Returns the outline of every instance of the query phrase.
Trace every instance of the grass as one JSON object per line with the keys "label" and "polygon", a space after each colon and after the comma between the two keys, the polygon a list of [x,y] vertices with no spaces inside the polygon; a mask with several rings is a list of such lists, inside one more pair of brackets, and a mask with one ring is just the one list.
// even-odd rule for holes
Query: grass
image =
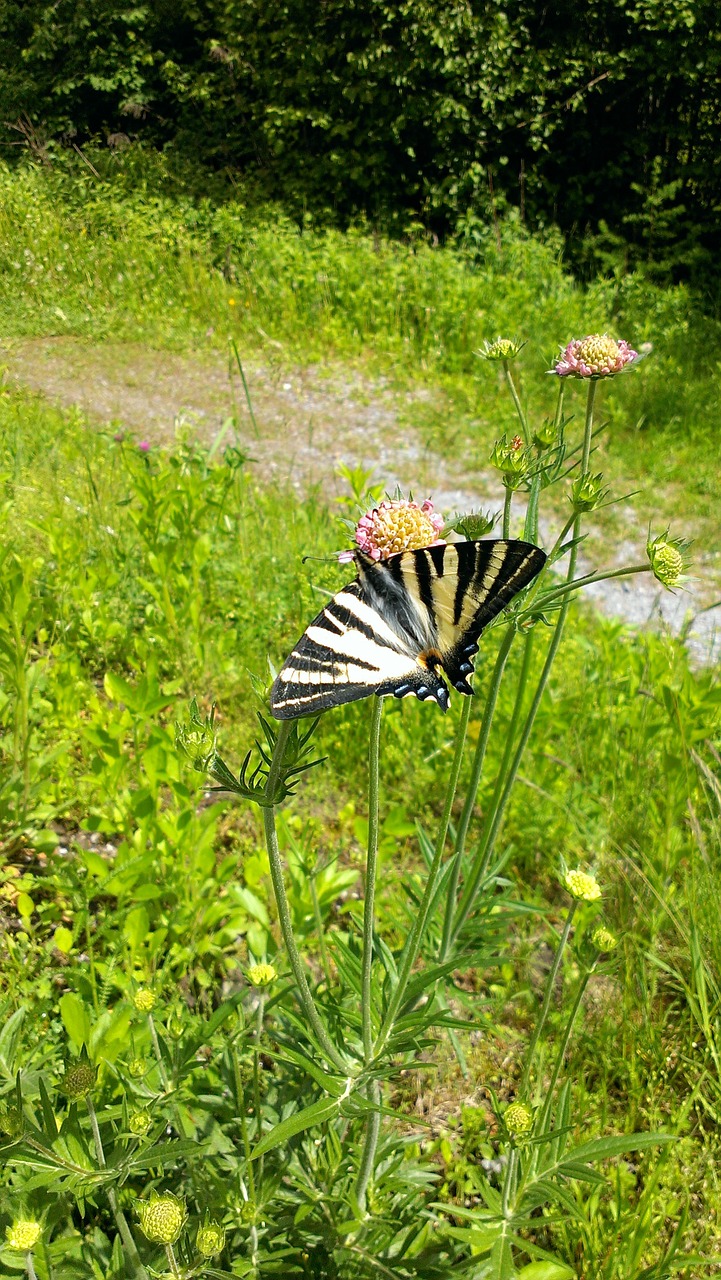
{"label": "grass", "polygon": [[[199,448],[190,439],[146,453],[25,391],[5,387],[0,398],[0,828],[3,832],[0,1071],[6,1131],[20,1071],[30,1138],[62,1118],[56,1154],[83,1167],[95,1162],[85,1101],[61,1096],[64,1063],[87,1049],[98,1068],[97,1106],[111,1161],[125,1163],[119,1205],[132,1221],[134,1200],[159,1185],[186,1195],[194,1227],[206,1211],[225,1222],[230,1274],[243,1275],[254,1238],[267,1253],[260,1274],[375,1275],[373,1241],[354,1254],[337,1188],[346,1174],[330,1125],[267,1156],[251,1213],[243,1144],[315,1097],[289,1062],[301,1036],[285,986],[270,995],[262,1059],[253,1038],[258,1006],[244,979],[248,958],[268,956],[283,970],[265,852],[255,811],[205,793],[203,776],[181,766],[172,729],[192,695],[218,703],[224,753],[237,766],[254,739],[269,655],[277,666],[340,574],[333,564],[302,565],[302,556],[330,554],[340,534],[319,493],[299,497],[254,479],[238,447]],[[576,607],[523,764],[503,833],[507,886],[498,908],[503,941],[457,975],[456,1009],[479,1024],[463,1041],[470,1077],[464,1078],[447,1040],[425,1046],[393,1085],[404,1154],[377,1179],[378,1217],[404,1220],[396,1185],[416,1181],[416,1197],[462,1209],[481,1203],[482,1165],[505,1150],[493,1107],[515,1096],[548,960],[567,909],[558,882],[559,862],[594,864],[605,889],[604,916],[621,940],[614,958],[592,982],[564,1073],[572,1085],[574,1137],[663,1130],[678,1141],[609,1165],[602,1185],[572,1184],[578,1212],[538,1212],[525,1236],[561,1258],[567,1272],[602,1280],[712,1274],[717,1252],[721,955],[718,950],[720,693],[714,671],[694,673],[677,643],[602,620]],[[653,335],[660,354],[634,378],[612,384],[605,408],[614,418],[603,458],[633,476],[647,455],[654,482],[662,472],[650,427],[634,431],[634,416],[650,403],[676,510],[688,507],[702,471],[715,497],[708,405],[714,380],[697,344],[712,340],[715,322],[690,313],[683,290],[662,294],[637,281],[601,282],[585,295],[560,269],[556,249],[510,231],[504,256],[468,261],[450,251],[377,243],[369,234],[317,236],[236,208],[198,207],[92,179],[30,171],[3,175],[2,272],[16,283],[0,304],[6,333],[130,337],[181,349],[232,332],[246,342],[281,341],[295,358],[355,357],[402,378],[407,359],[473,422],[468,373],[497,431],[495,376],[468,356],[468,348],[514,322],[544,352],[580,328],[637,322],[634,340]],[[367,821],[363,796],[370,704],[361,703],[324,717],[316,741],[326,765],[310,773],[279,826],[295,926],[319,976],[318,915],[339,955],[358,911]],[[391,946],[403,942],[425,874],[416,846],[416,819],[430,829],[440,810],[458,710],[443,718],[412,700],[387,708],[383,735],[378,929]],[[40,1280],[124,1275],[103,1190],[56,1166],[27,1168],[8,1149],[0,1186],[1,1228],[19,1216],[48,1212],[35,1263]],[[562,1034],[594,914],[583,906],[543,1043],[548,1064]],[[512,682],[503,686],[486,777],[494,777],[512,712]],[[430,1233],[401,1274],[439,1275]],[[134,995],[152,983],[161,1060]],[[485,687],[499,641],[492,632],[476,664]],[[128,1126],[137,1112],[150,1117],[150,1146]],[[20,1272],[24,1258],[7,1247],[0,1255],[9,1273]],[[166,1267],[163,1250],[144,1248],[149,1265]],[[449,449],[454,435],[447,422],[436,428]],[[168,1125],[181,1145],[162,1147]],[[477,817],[491,800],[484,782]]]}

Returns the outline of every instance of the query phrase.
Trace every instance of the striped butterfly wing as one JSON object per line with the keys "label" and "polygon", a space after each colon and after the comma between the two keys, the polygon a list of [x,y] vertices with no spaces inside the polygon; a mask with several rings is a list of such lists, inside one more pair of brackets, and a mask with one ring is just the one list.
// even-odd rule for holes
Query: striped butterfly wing
{"label": "striped butterfly wing", "polygon": [[270,694],[271,711],[277,719],[298,718],[374,694],[401,697],[414,693],[421,701],[433,697],[445,711],[450,701],[442,670],[460,692],[473,693],[467,679],[482,630],[539,571],[547,557],[533,545],[515,541],[483,541],[454,544],[401,553],[376,563],[359,551],[355,554],[360,576],[331,599],[304,633],[278,675]]}

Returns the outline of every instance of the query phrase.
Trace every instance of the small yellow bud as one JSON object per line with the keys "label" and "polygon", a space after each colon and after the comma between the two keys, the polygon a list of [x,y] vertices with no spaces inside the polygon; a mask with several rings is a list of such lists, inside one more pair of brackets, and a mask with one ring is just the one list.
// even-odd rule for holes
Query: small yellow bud
{"label": "small yellow bud", "polygon": [[177,1241],[187,1220],[187,1214],[184,1201],[180,1199],[170,1192],[159,1193],[152,1191],[149,1201],[141,1201],[138,1205],[137,1209],[141,1230],[149,1241],[164,1244],[172,1245]]}
{"label": "small yellow bud", "polygon": [[595,877],[577,868],[565,872],[563,879],[564,886],[570,895],[577,900],[589,902],[597,901],[602,895],[602,891]]}
{"label": "small yellow bud", "polygon": [[148,1014],[152,1011],[156,1003],[156,995],[148,988],[140,988],[135,994],[133,998],[133,1002],[136,1009],[140,1012]]}
{"label": "small yellow bud", "polygon": [[523,1137],[531,1132],[533,1125],[533,1114],[529,1106],[517,1100],[509,1106],[505,1112],[503,1118],[507,1132],[513,1138]]}
{"label": "small yellow bud", "polygon": [[654,540],[647,543],[647,555],[654,575],[659,582],[669,589],[673,589],[681,585],[685,581],[687,565],[684,555],[690,543],[680,538],[670,538],[668,529],[664,534]]}
{"label": "small yellow bud", "polygon": [[95,1085],[96,1075],[96,1070],[88,1061],[81,1061],[66,1067],[65,1075],[60,1083],[60,1090],[71,1099],[78,1099],[91,1093]]}
{"label": "small yellow bud", "polygon": [[198,1229],[196,1240],[196,1247],[202,1257],[209,1258],[221,1253],[225,1244],[225,1228],[218,1222],[206,1221]]}
{"label": "small yellow bud", "polygon": [[0,1133],[12,1138],[20,1137],[26,1129],[25,1120],[22,1111],[16,1107],[9,1107],[0,1112]]}
{"label": "small yellow bud", "polygon": [[509,339],[498,336],[493,342],[484,341],[483,347],[474,353],[477,357],[490,361],[511,360],[515,358],[526,343],[516,339]]}
{"label": "small yellow bud", "polygon": [[256,987],[267,987],[277,979],[277,972],[273,965],[264,963],[259,963],[250,966],[246,972],[249,982]]}
{"label": "small yellow bud", "polygon": [[6,1228],[6,1243],[9,1248],[24,1252],[32,1251],[42,1232],[42,1226],[36,1221],[22,1219],[17,1221],[10,1227]]}
{"label": "small yellow bud", "polygon": [[609,929],[602,925],[598,925],[594,930],[591,936],[593,944],[600,952],[610,952],[616,948],[618,944],[618,939]]}
{"label": "small yellow bud", "polygon": [[142,1137],[146,1135],[152,1126],[152,1119],[148,1112],[144,1111],[140,1111],[131,1115],[128,1122],[130,1130],[135,1136]]}
{"label": "small yellow bud", "polygon": [[147,1068],[145,1060],[141,1058],[135,1058],[128,1064],[128,1071],[131,1077],[136,1078],[141,1078],[146,1074]]}

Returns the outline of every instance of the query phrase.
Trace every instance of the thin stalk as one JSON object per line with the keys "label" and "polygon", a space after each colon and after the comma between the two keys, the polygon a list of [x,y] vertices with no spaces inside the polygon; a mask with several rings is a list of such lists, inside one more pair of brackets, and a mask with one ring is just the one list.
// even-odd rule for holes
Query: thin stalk
{"label": "thin stalk", "polygon": [[511,373],[509,360],[503,359],[503,365],[505,378],[511,394],[521,425],[525,442],[526,444],[530,443],[530,435],[527,420]]}
{"label": "thin stalk", "polygon": [[507,540],[510,536],[510,526],[511,508],[513,492],[510,487],[506,486],[505,490],[503,514],[502,533],[503,538]]}
{"label": "thin stalk", "polygon": [[231,344],[240,375],[242,381],[248,408],[255,436],[258,439],[260,435],[252,404],[249,388],[235,339],[231,339]]}
{"label": "thin stalk", "polygon": [[376,1109],[371,1112],[367,1118],[364,1145],[355,1188],[356,1197],[361,1212],[365,1212],[367,1189],[373,1173],[378,1140],[380,1132],[381,1115],[380,1111],[381,1089],[378,1081],[372,1080],[369,1085],[367,1095],[369,1101]]}
{"label": "thin stalk", "polygon": [[[549,602],[565,596],[590,584],[645,572],[651,572],[651,565],[647,562],[636,565],[609,571],[600,570],[571,581],[567,581],[557,588],[552,590],[542,598],[541,604],[545,607]],[[521,617],[526,615],[525,608]]]}
{"label": "thin stalk", "polygon": [[444,808],[431,866],[428,872],[425,891],[404,950],[398,980],[377,1038],[374,1051],[376,1055],[381,1052],[391,1032],[395,1018],[402,1004],[410,975],[419,951],[437,881],[460,772],[470,710],[470,697],[462,712],[456,736],[456,744],[446,794]]}
{"label": "thin stalk", "polygon": [[148,1013],[147,1017],[151,1038],[160,1076],[164,1091],[166,1094],[170,1092],[170,1082],[165,1067],[152,1013]]}
{"label": "thin stalk", "polygon": [[546,1092],[546,1098],[540,1122],[542,1131],[545,1127],[552,1106],[553,1096],[566,1052],[584,994],[590,978],[596,967],[597,959],[583,975],[579,983],[574,1002],[556,1058],[550,1082]]}
{"label": "thin stalk", "polygon": [[[439,963],[443,963],[448,953],[459,878],[464,856],[467,835],[475,804],[485,759],[486,751],[498,695],[508,655],[516,633],[514,626],[509,626],[502,640],[496,659],[484,708],[468,789],[456,835],[454,854],[454,863],[449,882]],[[470,712],[470,698],[467,706]]]}
{"label": "thin stalk", "polygon": [[[143,1266],[127,1220],[123,1211],[119,1205],[114,1187],[107,1185],[106,1190],[111,1209],[124,1248],[127,1254],[134,1273],[141,1280],[147,1280],[147,1274]],[[102,1169],[106,1169],[106,1161],[97,1116],[91,1094],[86,1094],[85,1099],[91,1125],[95,1150],[98,1163]]]}
{"label": "thin stalk", "polygon": [[179,1278],[181,1274],[175,1255],[173,1248],[171,1244],[165,1244],[165,1250],[171,1275]]}
{"label": "thin stalk", "polygon": [[538,472],[532,477],[524,526],[524,538],[532,543],[537,543],[538,535],[538,515],[541,486],[541,474]]}
{"label": "thin stalk", "polygon": [[25,1262],[27,1273],[29,1280],[37,1280],[37,1274],[34,1267],[32,1252],[28,1251],[25,1257]]}
{"label": "thin stalk", "polygon": [[328,988],[331,984],[331,979],[329,961],[325,942],[323,922],[321,913],[316,884],[316,875],[315,871],[310,875],[309,882],[311,899],[323,970]]}
{"label": "thin stalk", "polygon": [[577,903],[574,899],[568,912],[561,938],[547,980],[543,1004],[533,1032],[527,1055],[526,1063],[522,1079],[521,1096],[525,1096],[528,1089],[532,1064],[536,1049],[547,1019],[557,978],[577,907]]}
{"label": "thin stalk", "polygon": [[255,1207],[256,1200],[255,1182],[245,1108],[245,1099],[240,1070],[240,1065],[236,1046],[234,1044],[232,1054],[236,1100],[236,1106],[240,1123],[248,1179],[250,1190],[250,1199]]}
{"label": "thin stalk", "polygon": [[[274,806],[263,807],[263,821],[271,875],[279,921],[289,961],[295,978],[297,997],[310,1026],[327,1058],[343,1075],[347,1074],[348,1064],[332,1042],[316,1008],[293,932],[290,910],[284,884],[283,871],[275,823]],[[272,797],[280,773],[287,740],[291,730],[291,721],[281,721],[268,775],[267,791]]]}
{"label": "thin stalk", "polygon": [[373,1040],[371,1009],[374,907],[376,879],[379,826],[379,763],[380,733],[383,699],[377,696],[373,702],[369,746],[368,817],[368,830],[363,929],[363,946],[361,976],[361,1004],[363,1047],[366,1064],[372,1058]]}
{"label": "thin stalk", "polygon": [[[254,1103],[256,1122],[255,1140],[256,1144],[260,1142],[262,1137],[262,1123],[259,1068],[260,1050],[260,1043],[262,1034],[264,1010],[266,995],[261,991],[259,995],[259,999],[253,1051],[253,1083]],[[263,1159],[262,1155],[259,1159],[259,1179],[262,1180],[263,1166]]]}

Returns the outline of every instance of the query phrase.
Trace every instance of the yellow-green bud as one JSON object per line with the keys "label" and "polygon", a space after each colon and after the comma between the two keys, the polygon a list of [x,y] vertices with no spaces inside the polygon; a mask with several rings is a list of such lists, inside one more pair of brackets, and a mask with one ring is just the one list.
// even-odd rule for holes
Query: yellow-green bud
{"label": "yellow-green bud", "polygon": [[136,1078],[141,1078],[146,1074],[147,1068],[145,1060],[141,1058],[135,1058],[128,1064],[128,1071],[131,1077]]}
{"label": "yellow-green bud", "polygon": [[503,338],[499,336],[493,342],[484,341],[483,347],[474,353],[478,357],[490,361],[511,360],[515,358],[526,343],[516,339]]}
{"label": "yellow-green bud", "polygon": [[522,438],[516,434],[509,443],[505,434],[495,444],[489,459],[492,465],[502,473],[504,487],[514,490],[519,487],[530,468],[533,461],[532,452],[523,442]]}
{"label": "yellow-green bud", "polygon": [[603,486],[603,477],[601,473],[594,475],[588,472],[581,476],[573,483],[571,493],[571,504],[575,512],[586,512],[597,508],[607,495],[609,489]]}
{"label": "yellow-green bud", "polygon": [[88,1061],[80,1061],[66,1067],[65,1075],[60,1083],[60,1090],[71,1099],[78,1099],[91,1093],[95,1085],[96,1070]]}
{"label": "yellow-green bud", "polygon": [[171,1246],[177,1241],[187,1220],[187,1214],[184,1201],[169,1192],[161,1193],[151,1192],[150,1200],[139,1202],[137,1209],[141,1230],[149,1241]]}
{"label": "yellow-green bud", "polygon": [[0,1112],[0,1132],[12,1138],[16,1138],[21,1136],[25,1130],[26,1126],[24,1117],[22,1111],[17,1107],[9,1107]]}
{"label": "yellow-green bud", "polygon": [[551,419],[545,419],[539,428],[534,432],[533,439],[539,449],[545,449],[549,448],[558,441],[559,435],[559,429],[555,422]]}
{"label": "yellow-green bud", "polygon": [[156,995],[148,988],[140,988],[135,994],[133,998],[133,1002],[136,1009],[140,1012],[148,1014],[152,1011],[156,1003]]}
{"label": "yellow-green bud", "polygon": [[33,1220],[20,1219],[6,1229],[6,1243],[9,1248],[24,1252],[32,1251],[42,1232],[41,1224]]}
{"label": "yellow-green bud", "polygon": [[250,966],[246,972],[249,982],[256,987],[267,987],[277,979],[277,972],[273,965],[265,963],[259,963]]}
{"label": "yellow-green bud", "polygon": [[218,1222],[206,1221],[198,1229],[196,1240],[196,1246],[199,1253],[203,1258],[210,1258],[222,1252],[225,1244],[225,1228]]}
{"label": "yellow-green bud", "polygon": [[512,1138],[519,1138],[528,1135],[533,1127],[533,1112],[526,1104],[516,1101],[509,1106],[505,1112],[503,1117],[506,1129]]}
{"label": "yellow-green bud", "polygon": [[647,554],[653,573],[657,580],[670,589],[680,586],[685,579],[685,573],[687,566],[684,556],[689,544],[685,540],[677,538],[670,538],[668,530],[664,534],[654,540],[647,543]]}
{"label": "yellow-green bud", "polygon": [[144,1111],[140,1111],[131,1115],[128,1122],[130,1130],[135,1136],[142,1137],[146,1135],[152,1126],[152,1119],[148,1112]]}
{"label": "yellow-green bud", "polygon": [[598,925],[594,930],[592,934],[592,941],[594,945],[599,951],[606,952],[610,952],[616,948],[618,944],[618,939],[609,929],[602,925]]}
{"label": "yellow-green bud", "polygon": [[446,536],[449,532],[455,531],[470,541],[481,539],[493,529],[496,517],[491,514],[480,511],[473,511],[464,515],[456,517],[442,530],[442,536]]}
{"label": "yellow-green bud", "polygon": [[579,901],[593,902],[598,900],[602,895],[602,891],[595,877],[582,871],[579,867],[565,872],[563,876],[563,885],[571,896]]}

